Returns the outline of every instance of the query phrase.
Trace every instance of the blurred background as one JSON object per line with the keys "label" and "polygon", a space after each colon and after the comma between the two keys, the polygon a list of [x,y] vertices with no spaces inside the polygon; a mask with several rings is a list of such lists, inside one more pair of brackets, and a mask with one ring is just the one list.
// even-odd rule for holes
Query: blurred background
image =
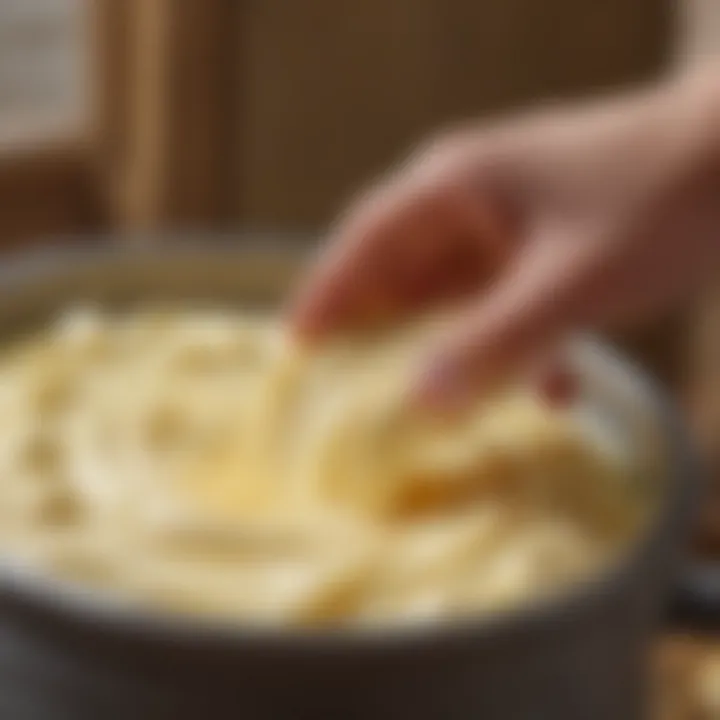
{"label": "blurred background", "polygon": [[[93,242],[111,232],[151,243],[153,234],[175,229],[209,231],[241,228],[320,232],[352,192],[409,150],[426,133],[462,118],[507,111],[545,98],[578,97],[618,88],[660,75],[671,67],[720,50],[720,0],[222,0],[0,0],[0,247],[6,251],[72,239]],[[675,314],[619,340],[656,373],[685,407],[709,456],[715,478],[720,475],[720,303],[711,292]],[[670,672],[662,716],[678,720],[702,716],[683,713],[680,704],[693,702],[691,691],[710,637],[699,635],[663,644],[663,672]],[[697,552],[720,557],[720,501],[711,499],[697,533]]]}

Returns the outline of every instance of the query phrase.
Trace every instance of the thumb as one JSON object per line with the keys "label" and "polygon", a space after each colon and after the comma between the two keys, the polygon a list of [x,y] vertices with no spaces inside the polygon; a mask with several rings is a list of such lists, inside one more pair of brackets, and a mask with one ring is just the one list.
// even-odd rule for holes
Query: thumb
{"label": "thumb", "polygon": [[420,376],[414,388],[413,399],[421,405],[447,410],[459,410],[524,366],[533,362],[540,354],[581,322],[583,315],[583,261],[573,249],[578,244],[553,232],[549,237],[539,238],[528,244],[512,269],[497,281],[482,298],[463,310],[440,337],[428,356],[422,363]]}

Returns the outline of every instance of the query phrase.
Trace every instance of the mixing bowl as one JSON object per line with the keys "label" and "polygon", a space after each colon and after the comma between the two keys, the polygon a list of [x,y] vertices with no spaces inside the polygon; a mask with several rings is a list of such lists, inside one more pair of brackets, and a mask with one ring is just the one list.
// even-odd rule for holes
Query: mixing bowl
{"label": "mixing bowl", "polygon": [[[677,568],[697,488],[697,474],[681,423],[667,401],[637,369],[598,341],[578,342],[575,360],[582,373],[583,405],[632,452],[637,465],[634,477],[657,502],[657,512],[630,549],[603,574],[563,594],[496,617],[440,622],[423,627],[376,630],[260,630],[145,611],[21,567],[5,557],[0,568],[0,717],[10,720],[81,718],[126,719],[242,718],[246,720],[362,719],[482,720],[636,720],[644,716],[648,651]],[[221,241],[202,240],[128,246],[107,244],[46,252],[5,261],[0,272],[0,330],[3,338],[43,323],[58,309],[73,302],[91,300],[110,305],[151,301],[216,301],[233,304],[276,302],[295,277],[305,253],[301,244],[269,238],[232,237]]]}

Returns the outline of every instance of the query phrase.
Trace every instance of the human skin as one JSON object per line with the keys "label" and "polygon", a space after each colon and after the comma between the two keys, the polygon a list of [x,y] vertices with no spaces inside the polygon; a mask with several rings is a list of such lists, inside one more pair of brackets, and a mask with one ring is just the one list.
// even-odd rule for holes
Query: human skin
{"label": "human skin", "polygon": [[311,266],[288,310],[289,325],[301,341],[315,344],[332,334],[381,321],[400,320],[436,303],[454,301],[452,323],[439,336],[426,357],[420,358],[413,400],[436,407],[458,407],[545,352],[573,330],[618,328],[664,310],[704,282],[720,261],[720,68],[706,67],[625,95],[578,106],[542,108],[521,116],[485,124],[477,123],[443,133],[355,201],[337,222],[317,261]]}

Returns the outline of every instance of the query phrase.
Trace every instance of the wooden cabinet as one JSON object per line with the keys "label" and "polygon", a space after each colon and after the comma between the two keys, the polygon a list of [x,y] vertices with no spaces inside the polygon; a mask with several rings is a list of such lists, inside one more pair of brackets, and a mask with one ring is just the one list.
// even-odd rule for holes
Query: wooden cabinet
{"label": "wooden cabinet", "polygon": [[[405,154],[427,132],[457,120],[506,110],[541,98],[584,94],[603,87],[614,87],[657,72],[672,55],[673,0],[241,0],[30,0],[7,5],[38,21],[55,17],[73,20],[72,37],[85,46],[70,65],[89,78],[88,110],[61,139],[63,157],[56,163],[58,144],[49,135],[5,161],[7,143],[0,144],[0,175],[20,194],[38,178],[34,201],[6,203],[16,206],[1,228],[31,227],[39,219],[17,215],[22,205],[42,208],[38,232],[78,225],[154,229],[177,225],[322,228],[352,191]],[[80,27],[75,18],[91,20]]]}
{"label": "wooden cabinet", "polygon": [[657,72],[669,58],[673,32],[670,3],[665,0],[434,0],[312,0],[290,3],[285,0],[246,0],[239,18],[239,71],[237,82],[240,113],[236,150],[238,219],[252,225],[315,226],[324,224],[357,186],[403,156],[425,133],[459,119],[494,113],[546,97],[585,94],[602,87],[614,87]]}
{"label": "wooden cabinet", "polygon": [[425,133],[456,120],[496,112],[547,97],[575,95],[617,86],[658,72],[672,55],[673,33],[672,0],[396,0],[245,0],[235,3],[219,0],[100,0],[105,4],[121,3],[131,17],[131,39],[127,46],[130,87],[125,170],[128,189],[124,208],[127,224],[148,227],[182,223],[298,228],[321,228],[354,189],[403,156]]}

